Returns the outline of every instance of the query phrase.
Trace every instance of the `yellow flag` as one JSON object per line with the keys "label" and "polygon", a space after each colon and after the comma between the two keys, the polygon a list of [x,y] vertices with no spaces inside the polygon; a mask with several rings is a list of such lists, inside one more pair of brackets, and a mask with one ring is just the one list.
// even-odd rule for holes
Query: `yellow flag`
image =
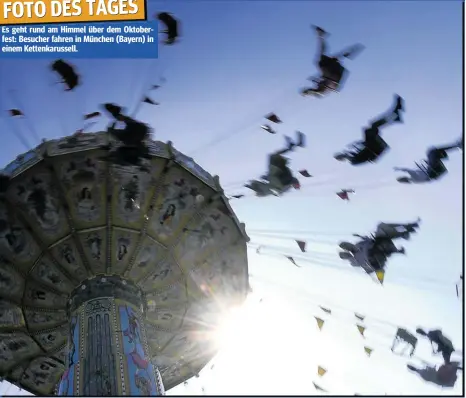
{"label": "yellow flag", "polygon": [[360,325],[356,325],[360,334],[364,337],[365,337],[364,334],[366,328],[365,327]]}
{"label": "yellow flag", "polygon": [[317,324],[319,328],[319,330],[321,330],[324,324],[324,320],[320,319],[322,318],[315,317],[315,318],[317,322]]}
{"label": "yellow flag", "polygon": [[370,356],[373,351],[374,350],[370,348],[366,346],[365,345],[364,349],[367,355]]}
{"label": "yellow flag", "polygon": [[380,271],[376,271],[376,276],[378,280],[381,283],[379,284],[383,284],[384,280],[385,271],[383,270],[378,270]]}
{"label": "yellow flag", "polygon": [[327,370],[320,366],[318,366],[318,375],[320,376],[324,376],[326,374]]}

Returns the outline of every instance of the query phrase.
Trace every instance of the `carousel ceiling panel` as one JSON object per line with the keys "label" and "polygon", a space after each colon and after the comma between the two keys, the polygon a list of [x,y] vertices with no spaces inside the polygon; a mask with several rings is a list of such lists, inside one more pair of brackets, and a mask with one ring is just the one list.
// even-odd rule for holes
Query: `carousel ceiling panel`
{"label": "carousel ceiling panel", "polygon": [[25,153],[18,155],[15,160],[11,162],[4,168],[5,172],[10,173],[14,177],[18,175],[27,169],[31,167],[42,160],[42,158],[40,155],[40,151],[37,151],[35,148]]}
{"label": "carousel ceiling panel", "polygon": [[27,359],[37,355],[42,351],[31,337],[22,332],[17,332],[13,333],[0,333],[0,370],[4,375],[16,366]]}
{"label": "carousel ceiling panel", "polygon": [[51,356],[59,361],[64,364],[66,363],[66,360],[69,355],[68,346],[69,345],[65,344],[53,353],[51,351]]}
{"label": "carousel ceiling panel", "polygon": [[191,303],[185,315],[183,325],[183,329],[190,330],[194,330],[202,328],[214,329],[222,319],[223,314],[222,313],[223,305],[218,301],[214,301],[209,297],[205,296],[201,299]]}
{"label": "carousel ceiling panel", "polygon": [[[200,293],[215,299],[233,305],[246,297],[247,285],[248,276],[247,271],[241,266],[247,257],[247,250],[241,245],[231,245],[210,258],[203,264],[191,271],[188,283],[188,292],[195,297]],[[195,288],[192,287],[194,283]]]}
{"label": "carousel ceiling panel", "polygon": [[14,303],[1,299],[0,300],[0,331],[4,330],[19,329],[25,327],[25,322],[23,314],[20,306]]}
{"label": "carousel ceiling panel", "polygon": [[67,295],[57,293],[53,293],[43,286],[34,281],[30,280],[26,283],[24,294],[23,301],[25,305],[38,308],[55,309],[64,309],[66,306]]}
{"label": "carousel ceiling panel", "polygon": [[54,352],[62,347],[67,341],[69,334],[69,326],[66,324],[60,327],[53,329],[46,330],[41,332],[34,333],[32,336],[39,345],[48,352]]}
{"label": "carousel ceiling panel", "polygon": [[[150,153],[158,155],[142,167],[115,166],[104,160],[108,138],[106,133],[86,134],[45,142],[37,149],[20,156],[6,167],[13,177],[5,199],[0,199],[0,333],[0,374],[23,388],[40,395],[52,394],[62,372],[67,353],[68,323],[66,308],[70,292],[83,281],[98,274],[123,275],[139,285],[147,297],[146,336],[154,360],[162,359],[161,372],[168,389],[195,375],[213,355],[214,344],[209,330],[217,324],[225,304],[216,300],[220,295],[227,296],[228,289],[246,289],[239,280],[247,274],[246,237],[229,207],[221,198],[217,180],[187,157],[163,143],[150,141]],[[244,249],[227,249],[235,242],[240,242]],[[171,166],[163,172],[170,159]]]}
{"label": "carousel ceiling panel", "polygon": [[24,224],[21,223],[15,215],[0,202],[0,251],[3,257],[7,258],[16,265],[14,267],[26,275],[40,254],[41,250],[39,246],[27,229]]}
{"label": "carousel ceiling panel", "polygon": [[67,155],[78,152],[93,149],[97,149],[108,143],[108,135],[103,132],[99,132],[95,133],[89,133],[69,136],[56,140],[47,141],[46,153],[50,156]]}
{"label": "carousel ceiling panel", "polygon": [[192,330],[183,330],[176,334],[172,340],[163,348],[162,353],[165,356],[173,358],[180,358],[195,349],[200,344],[204,344],[211,340],[205,332],[201,332]]}
{"label": "carousel ceiling panel", "polygon": [[161,374],[165,389],[168,390],[178,385],[180,381],[186,380],[194,376],[193,372],[192,372],[191,368],[186,367],[183,362],[179,361],[175,363],[166,368],[161,371]]}
{"label": "carousel ceiling panel", "polygon": [[173,360],[173,358],[167,357],[161,354],[157,354],[159,355],[154,355],[154,362],[159,369],[160,370],[166,369],[173,365],[176,361]]}
{"label": "carousel ceiling panel", "polygon": [[165,388],[168,390],[174,387],[180,383],[180,381],[185,381],[190,379],[193,377],[198,377],[200,371],[207,365],[210,360],[210,357],[202,357],[191,363],[184,360],[180,360],[173,362],[170,366],[162,370],[161,374]]}
{"label": "carousel ceiling panel", "polygon": [[178,305],[185,305],[188,301],[188,297],[187,293],[186,284],[184,280],[180,280],[168,286],[166,289],[147,294],[147,298],[148,302],[155,301],[155,305],[156,305],[160,308],[172,308]]}
{"label": "carousel ceiling panel", "polygon": [[181,269],[175,261],[172,255],[168,253],[166,257],[159,260],[152,264],[150,268],[139,280],[139,286],[146,292],[153,292],[161,289],[165,286],[169,285],[183,278],[183,274]]}
{"label": "carousel ceiling panel", "polygon": [[101,228],[97,229],[79,232],[79,239],[85,255],[86,259],[92,270],[95,274],[104,273],[106,268],[107,257],[106,259],[107,236],[105,228]]}
{"label": "carousel ceiling panel", "polygon": [[20,302],[24,291],[25,281],[20,273],[14,268],[14,264],[5,259],[0,259],[0,297],[4,297],[16,302]]}
{"label": "carousel ceiling panel", "polygon": [[175,166],[170,168],[163,180],[163,185],[158,193],[151,218],[149,224],[148,233],[159,241],[167,245],[171,242],[178,239],[179,235],[183,232],[183,228],[193,216],[215,192],[201,181],[184,169],[178,166]]}
{"label": "carousel ceiling panel", "polygon": [[70,293],[74,289],[75,283],[71,277],[67,277],[58,266],[53,263],[50,259],[43,255],[36,263],[30,273],[31,277],[36,280],[43,285],[50,287],[55,290],[66,295]]}
{"label": "carousel ceiling panel", "polygon": [[158,176],[162,170],[165,161],[159,159],[150,164],[153,170],[151,175],[151,171],[142,171],[137,167],[130,167],[120,168],[112,167],[111,175],[113,187],[111,194],[112,194],[112,216],[114,225],[128,228],[141,229],[146,219],[146,215],[149,209],[153,195],[156,189]]}
{"label": "carousel ceiling panel", "polygon": [[103,153],[100,151],[93,151],[91,152],[84,152],[56,158],[54,163],[55,171],[60,181],[73,223],[74,228],[78,230],[92,228],[106,224],[106,179],[107,171],[106,164],[97,158]]}
{"label": "carousel ceiling panel", "polygon": [[131,268],[124,274],[133,280],[139,280],[150,271],[158,266],[158,262],[168,255],[168,250],[163,246],[148,236],[145,236],[140,245]]}
{"label": "carousel ceiling panel", "polygon": [[173,337],[172,331],[166,331],[158,329],[157,327],[149,323],[146,326],[146,335],[148,342],[149,347],[154,358],[155,362],[157,362],[159,357],[158,353],[163,349]]}
{"label": "carousel ceiling panel", "polygon": [[7,193],[7,199],[12,205],[15,211],[19,211],[23,218],[32,229],[35,235],[39,237],[41,241],[48,245],[64,237],[69,234],[70,230],[65,211],[58,187],[56,182],[53,178],[53,174],[48,170],[44,164],[40,163],[14,179]]}
{"label": "carousel ceiling panel", "polygon": [[187,227],[183,238],[176,246],[174,250],[175,256],[182,269],[188,272],[193,268],[193,264],[197,259],[208,256],[211,252],[219,250],[240,239],[242,235],[238,227],[228,211],[222,200],[216,200],[200,213],[201,214],[190,222]]}
{"label": "carousel ceiling panel", "polygon": [[141,235],[139,231],[130,230],[114,227],[112,230],[112,270],[113,273],[122,274],[127,268],[138,246]]}
{"label": "carousel ceiling panel", "polygon": [[187,309],[182,306],[178,306],[174,308],[157,308],[155,304],[155,306],[148,305],[147,316],[147,322],[158,327],[159,328],[165,330],[178,330],[182,324]]}
{"label": "carousel ceiling panel", "polygon": [[76,281],[80,282],[88,278],[88,272],[86,268],[83,263],[82,259],[79,253],[76,242],[74,238],[70,236],[61,241],[49,248],[50,253],[60,266],[68,272]]}
{"label": "carousel ceiling panel", "polygon": [[37,331],[46,330],[66,324],[68,324],[67,319],[66,310],[46,310],[38,308],[24,308],[24,314],[28,325],[28,329],[32,331]]}
{"label": "carousel ceiling panel", "polygon": [[37,395],[43,395],[48,394],[54,389],[65,369],[63,364],[53,358],[47,357],[40,357],[31,361],[29,365],[23,373],[19,381],[19,383],[25,387],[29,391],[33,392]]}
{"label": "carousel ceiling panel", "polygon": [[211,341],[211,336],[209,336],[208,340],[200,341],[195,344],[190,345],[188,350],[185,350],[180,357],[181,360],[187,363],[187,367],[191,368],[194,374],[198,374],[216,353],[217,351]]}

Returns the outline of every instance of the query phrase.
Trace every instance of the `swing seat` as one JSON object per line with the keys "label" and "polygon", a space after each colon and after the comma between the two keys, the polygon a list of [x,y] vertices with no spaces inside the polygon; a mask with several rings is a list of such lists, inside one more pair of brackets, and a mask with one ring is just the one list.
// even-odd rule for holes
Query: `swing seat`
{"label": "swing seat", "polygon": [[353,252],[357,250],[357,248],[354,244],[347,242],[341,242],[339,245],[339,247],[343,250],[347,251],[348,252]]}
{"label": "swing seat", "polygon": [[339,255],[340,259],[345,260],[349,260],[354,257],[353,256],[350,252],[346,251],[342,252],[339,252]]}
{"label": "swing seat", "polygon": [[346,159],[346,154],[344,153],[338,153],[334,155],[334,158],[339,161],[342,161]]}
{"label": "swing seat", "polygon": [[410,183],[410,179],[407,177],[398,177],[397,180],[399,183],[403,183],[408,184]]}

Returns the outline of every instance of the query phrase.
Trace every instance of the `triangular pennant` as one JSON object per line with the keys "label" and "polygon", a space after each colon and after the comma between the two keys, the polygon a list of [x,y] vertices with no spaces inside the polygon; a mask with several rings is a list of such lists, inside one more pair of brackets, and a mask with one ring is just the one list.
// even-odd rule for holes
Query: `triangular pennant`
{"label": "triangular pennant", "polygon": [[159,103],[158,102],[154,102],[153,100],[148,97],[145,97],[142,102],[153,105],[159,105]]}
{"label": "triangular pennant", "polygon": [[370,348],[366,346],[365,345],[364,349],[367,355],[370,356],[373,351],[374,350]]}
{"label": "triangular pennant", "polygon": [[269,120],[270,122],[277,123],[277,124],[282,123],[282,121],[276,114],[272,113],[265,115],[265,119]]}
{"label": "triangular pennant", "polygon": [[365,318],[366,317],[357,313],[354,313],[355,317],[361,321],[364,321]]}
{"label": "triangular pennant", "polygon": [[321,306],[319,306],[320,309],[325,312],[329,314],[331,314],[331,310],[323,307]]}
{"label": "triangular pennant", "polygon": [[376,271],[376,276],[378,280],[381,283],[379,284],[383,284],[384,280],[385,271],[383,270],[380,270]]}
{"label": "triangular pennant", "polygon": [[303,169],[304,170],[300,170],[299,173],[303,176],[307,178],[308,178],[312,177],[307,170]]}
{"label": "triangular pennant", "polygon": [[101,116],[101,113],[97,111],[95,112],[94,112],[84,115],[84,120],[88,120],[96,117]]}
{"label": "triangular pennant", "polygon": [[285,256],[289,261],[297,267],[300,267],[295,261],[292,257],[288,256]]}
{"label": "triangular pennant", "polygon": [[313,384],[316,390],[326,392],[326,390],[322,388],[314,382],[313,383]]}
{"label": "triangular pennant", "polygon": [[17,109],[11,109],[7,112],[9,112],[10,116],[14,117],[17,116],[24,116],[24,115],[21,110]]}
{"label": "triangular pennant", "polygon": [[327,370],[324,368],[320,366],[318,366],[318,375],[322,377],[323,376],[326,374]]}
{"label": "triangular pennant", "polygon": [[319,330],[322,330],[322,328],[325,322],[321,318],[315,317]]}
{"label": "triangular pennant", "polygon": [[360,334],[364,337],[365,337],[364,334],[366,328],[364,326],[360,325],[356,325]]}
{"label": "triangular pennant", "polygon": [[296,240],[296,244],[297,243],[299,247],[302,252],[306,252],[306,242],[304,241]]}

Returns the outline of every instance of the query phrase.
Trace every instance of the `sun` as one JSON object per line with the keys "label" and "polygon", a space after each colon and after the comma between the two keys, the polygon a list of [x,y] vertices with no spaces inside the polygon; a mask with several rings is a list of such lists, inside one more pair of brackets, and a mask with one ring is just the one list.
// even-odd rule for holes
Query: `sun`
{"label": "sun", "polygon": [[[224,314],[223,320],[213,336],[218,345],[219,350],[216,361],[218,369],[222,368],[222,373],[226,375],[235,374],[241,383],[232,383],[218,374],[212,388],[212,393],[242,395],[286,394],[289,390],[297,394],[309,393],[309,357],[313,356],[308,346],[312,332],[316,327],[293,304],[283,297],[267,297],[262,300],[256,295],[250,295],[243,305]],[[281,375],[295,381],[292,386],[280,383]],[[278,375],[274,383],[270,383],[271,375]],[[226,391],[222,385],[229,386]]]}

